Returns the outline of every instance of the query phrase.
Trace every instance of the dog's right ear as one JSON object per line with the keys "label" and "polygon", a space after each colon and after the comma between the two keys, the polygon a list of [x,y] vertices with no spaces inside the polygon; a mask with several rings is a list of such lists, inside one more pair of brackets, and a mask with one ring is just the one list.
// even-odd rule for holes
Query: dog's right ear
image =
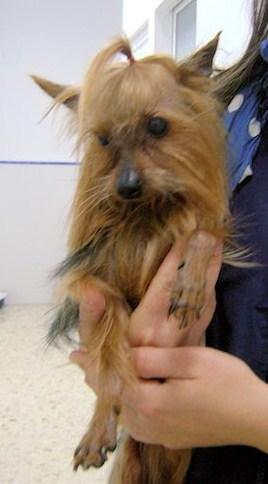
{"label": "dog's right ear", "polygon": [[62,104],[70,109],[75,112],[77,111],[78,101],[79,101],[80,91],[78,87],[62,85],[52,82],[40,77],[35,75],[30,76],[37,85],[47,94],[54,99],[55,104]]}

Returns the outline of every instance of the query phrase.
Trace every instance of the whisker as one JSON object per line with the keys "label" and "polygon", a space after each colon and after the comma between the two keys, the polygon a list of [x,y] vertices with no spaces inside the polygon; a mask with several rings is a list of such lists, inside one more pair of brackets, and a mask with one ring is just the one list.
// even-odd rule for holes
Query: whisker
{"label": "whisker", "polygon": [[215,111],[215,107],[213,108],[211,108],[207,110],[197,114],[191,117],[190,120],[193,121],[205,115],[210,114],[210,113]]}
{"label": "whisker", "polygon": [[[110,199],[110,195],[108,194],[103,194],[103,196],[101,197],[92,198],[88,200],[86,200],[81,204],[82,208],[81,212],[80,210],[77,216],[79,218],[81,218],[82,215],[89,210],[89,209],[94,208],[94,204],[96,206]],[[92,203],[95,199],[96,203]],[[91,203],[89,203],[90,201],[91,199]]]}

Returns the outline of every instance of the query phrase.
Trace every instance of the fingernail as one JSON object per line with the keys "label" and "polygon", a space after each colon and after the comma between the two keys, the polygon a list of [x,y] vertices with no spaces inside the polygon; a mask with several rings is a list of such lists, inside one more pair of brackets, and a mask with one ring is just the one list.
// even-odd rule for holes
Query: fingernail
{"label": "fingernail", "polygon": [[76,350],[72,352],[71,353],[69,356],[69,360],[72,362],[76,363],[76,360],[80,358],[80,357],[82,357],[80,356],[85,354],[85,351]]}
{"label": "fingernail", "polygon": [[69,355],[69,359],[72,363],[75,358],[76,358],[78,351],[74,351]]}

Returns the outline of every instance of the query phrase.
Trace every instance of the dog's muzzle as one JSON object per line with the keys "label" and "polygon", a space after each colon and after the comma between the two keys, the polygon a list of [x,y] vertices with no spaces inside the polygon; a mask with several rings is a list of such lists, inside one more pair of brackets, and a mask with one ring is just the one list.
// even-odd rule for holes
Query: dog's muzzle
{"label": "dog's muzzle", "polygon": [[133,165],[132,161],[126,161],[123,166],[119,175],[117,182],[117,191],[119,195],[126,200],[139,198],[142,194],[142,182],[139,174]]}

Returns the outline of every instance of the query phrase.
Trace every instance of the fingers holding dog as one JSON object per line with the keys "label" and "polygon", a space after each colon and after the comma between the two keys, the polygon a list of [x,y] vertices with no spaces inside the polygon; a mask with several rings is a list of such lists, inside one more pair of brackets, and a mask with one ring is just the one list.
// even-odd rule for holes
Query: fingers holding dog
{"label": "fingers holding dog", "polygon": [[[215,309],[215,297],[214,290],[221,264],[222,256],[222,244],[209,234],[201,232],[196,235],[196,244],[192,242],[190,264],[183,263],[183,255],[189,252],[183,240],[174,245],[164,260],[139,306],[133,313],[130,321],[129,338],[131,346],[176,346],[182,344],[187,344],[188,337],[191,344],[198,344],[201,335],[205,330],[210,322]],[[185,323],[190,313],[192,324],[180,330],[179,327],[183,320],[183,309],[185,313]],[[202,287],[202,294],[199,294],[198,286]],[[192,255],[198,260],[192,262]],[[206,258],[203,264],[203,254]],[[189,292],[185,291],[189,285]],[[178,304],[180,310],[177,315]],[[169,311],[172,305],[174,310]],[[199,296],[197,302],[195,296]],[[202,281],[200,282],[200,273]],[[176,316],[172,313],[176,312]]]}

